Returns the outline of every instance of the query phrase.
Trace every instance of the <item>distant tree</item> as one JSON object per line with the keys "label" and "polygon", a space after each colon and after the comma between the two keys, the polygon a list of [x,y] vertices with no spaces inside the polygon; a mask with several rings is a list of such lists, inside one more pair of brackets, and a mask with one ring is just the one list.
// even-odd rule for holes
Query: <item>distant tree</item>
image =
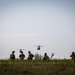
{"label": "distant tree", "polygon": [[35,54],[35,56],[34,60],[42,60],[43,58],[43,56],[38,54],[39,53]]}

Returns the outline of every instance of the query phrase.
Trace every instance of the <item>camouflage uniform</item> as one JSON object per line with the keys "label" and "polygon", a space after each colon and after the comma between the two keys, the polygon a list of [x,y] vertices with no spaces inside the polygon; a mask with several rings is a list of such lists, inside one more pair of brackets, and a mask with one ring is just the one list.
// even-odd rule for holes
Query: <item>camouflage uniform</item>
{"label": "camouflage uniform", "polygon": [[73,59],[75,63],[75,53],[73,51],[70,57],[72,58],[72,61]]}
{"label": "camouflage uniform", "polygon": [[29,53],[28,60],[33,60],[34,55],[29,51],[27,52]]}
{"label": "camouflage uniform", "polygon": [[10,59],[15,59],[15,54],[14,56],[15,51],[12,51],[12,54],[10,54]]}
{"label": "camouflage uniform", "polygon": [[46,52],[44,55],[43,61],[44,60],[48,61],[49,59],[48,55],[47,54]]}
{"label": "camouflage uniform", "polygon": [[21,54],[19,56],[20,59],[23,60],[24,60],[25,56],[22,51]]}

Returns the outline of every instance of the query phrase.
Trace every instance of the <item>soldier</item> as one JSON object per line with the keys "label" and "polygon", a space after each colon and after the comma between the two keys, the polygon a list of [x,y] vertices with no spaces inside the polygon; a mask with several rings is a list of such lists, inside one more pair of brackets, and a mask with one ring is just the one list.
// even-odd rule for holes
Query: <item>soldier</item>
{"label": "soldier", "polygon": [[70,57],[72,58],[72,61],[73,59],[75,63],[75,53],[73,51]]}
{"label": "soldier", "polygon": [[15,51],[12,51],[12,54],[10,54],[10,59],[15,59],[15,54],[14,56]]}
{"label": "soldier", "polygon": [[49,59],[49,57],[46,52],[44,55],[43,61],[44,60],[48,61]]}
{"label": "soldier", "polygon": [[34,55],[29,51],[28,52],[29,56],[28,54],[28,60],[33,60]]}
{"label": "soldier", "polygon": [[24,60],[25,56],[26,55],[24,55],[22,50],[20,50],[21,55],[20,53],[19,58],[22,60]]}

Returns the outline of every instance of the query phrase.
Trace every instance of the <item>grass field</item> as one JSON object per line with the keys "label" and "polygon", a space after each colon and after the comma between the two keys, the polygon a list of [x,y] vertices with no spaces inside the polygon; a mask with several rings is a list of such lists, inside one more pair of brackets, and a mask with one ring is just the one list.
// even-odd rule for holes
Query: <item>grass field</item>
{"label": "grass field", "polygon": [[53,60],[55,61],[51,60],[49,62],[43,61],[36,61],[32,60],[34,61],[20,60],[13,60],[15,61],[9,60],[0,60],[0,75],[75,75],[75,71],[74,73],[75,67],[75,63],[71,60]]}

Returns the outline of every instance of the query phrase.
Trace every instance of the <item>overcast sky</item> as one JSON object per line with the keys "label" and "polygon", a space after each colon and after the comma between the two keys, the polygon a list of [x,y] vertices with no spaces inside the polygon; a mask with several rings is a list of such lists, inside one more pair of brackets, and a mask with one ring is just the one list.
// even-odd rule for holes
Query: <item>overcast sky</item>
{"label": "overcast sky", "polygon": [[[44,55],[45,52],[48,53],[49,57],[51,56],[51,53],[55,53],[54,59],[55,58],[71,58],[68,56],[70,56],[72,51],[75,51],[75,0],[0,0],[0,59],[10,58],[9,57],[9,56],[13,50],[16,51],[16,58],[18,58],[19,54],[20,54],[18,49],[22,48],[25,49],[24,53],[26,56],[26,58],[28,54],[28,50],[30,50],[33,54],[38,53],[42,55]],[[38,48],[34,47],[39,45],[41,45],[43,46],[40,51],[37,51],[37,49]]]}

